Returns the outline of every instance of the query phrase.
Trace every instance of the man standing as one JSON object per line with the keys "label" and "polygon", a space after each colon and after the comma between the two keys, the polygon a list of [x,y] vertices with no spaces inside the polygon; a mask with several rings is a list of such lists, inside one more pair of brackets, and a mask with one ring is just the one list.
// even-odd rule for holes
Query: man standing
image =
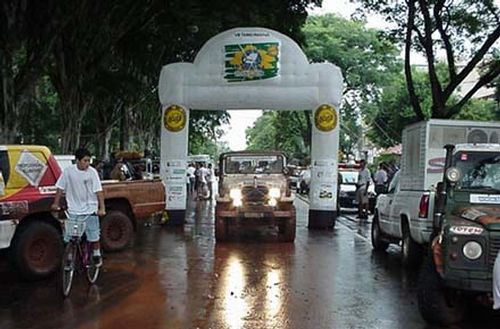
{"label": "man standing", "polygon": [[[55,211],[60,211],[60,201],[62,193],[64,190],[68,209],[69,216],[73,219],[86,219],[86,235],[88,240],[91,244],[93,252],[93,260],[96,266],[102,266],[102,258],[100,248],[100,235],[99,216],[105,216],[105,209],[104,198],[101,183],[97,172],[90,164],[91,156],[89,151],[85,149],[79,149],[75,152],[76,164],[65,169],[56,183],[57,190],[53,204],[51,208]],[[67,243],[70,238],[66,233],[64,239]]]}
{"label": "man standing", "polygon": [[356,199],[358,203],[358,215],[360,219],[367,219],[368,217],[369,201],[367,191],[368,193],[368,187],[371,181],[371,174],[368,168],[366,168],[366,161],[361,159],[360,164],[360,171],[358,175],[357,189],[356,194]]}
{"label": "man standing", "polygon": [[382,161],[379,165],[379,168],[375,175],[375,191],[378,195],[385,192],[386,190],[386,185],[388,178],[387,172],[386,172],[385,168],[386,164]]}
{"label": "man standing", "polygon": [[194,192],[195,186],[195,169],[193,164],[189,164],[189,165],[186,171],[187,173],[189,188],[188,193],[192,194]]}

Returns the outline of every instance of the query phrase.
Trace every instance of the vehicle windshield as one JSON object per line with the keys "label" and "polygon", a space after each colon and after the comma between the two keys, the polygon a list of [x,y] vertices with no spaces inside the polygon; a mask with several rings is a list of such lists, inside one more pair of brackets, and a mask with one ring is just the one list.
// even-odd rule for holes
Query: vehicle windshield
{"label": "vehicle windshield", "polygon": [[340,183],[347,184],[354,184],[357,182],[358,176],[358,172],[352,171],[340,171],[340,173],[342,176],[342,182]]}
{"label": "vehicle windshield", "polygon": [[283,173],[283,168],[284,160],[282,156],[276,155],[268,155],[270,156],[262,155],[237,155],[226,157],[224,165],[224,172],[228,174],[245,174],[276,173]]}
{"label": "vehicle windshield", "polygon": [[455,158],[456,167],[461,171],[462,175],[461,179],[457,182],[456,189],[472,189],[476,190],[485,189],[491,189],[500,190],[500,156],[498,153],[482,152],[461,152],[456,155]]}

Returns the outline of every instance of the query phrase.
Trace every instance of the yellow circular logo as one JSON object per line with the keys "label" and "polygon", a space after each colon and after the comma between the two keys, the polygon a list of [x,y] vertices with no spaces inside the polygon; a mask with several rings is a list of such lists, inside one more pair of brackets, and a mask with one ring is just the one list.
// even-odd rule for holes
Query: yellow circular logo
{"label": "yellow circular logo", "polygon": [[336,109],[329,105],[323,104],[316,110],[314,118],[315,125],[318,130],[326,132],[333,130],[336,127],[338,119]]}
{"label": "yellow circular logo", "polygon": [[181,107],[176,105],[171,105],[165,110],[164,117],[164,125],[166,129],[172,132],[176,132],[181,131],[185,127],[186,121],[186,114],[185,110]]}

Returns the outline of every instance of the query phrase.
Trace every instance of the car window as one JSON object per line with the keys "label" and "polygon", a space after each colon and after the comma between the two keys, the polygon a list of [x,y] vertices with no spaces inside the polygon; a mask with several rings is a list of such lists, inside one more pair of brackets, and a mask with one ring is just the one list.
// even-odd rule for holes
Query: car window
{"label": "car window", "polygon": [[399,172],[396,172],[396,173],[393,177],[389,185],[388,193],[393,193],[395,192],[397,187],[399,184]]}
{"label": "car window", "polygon": [[356,183],[358,179],[358,172],[352,171],[341,171],[340,173],[342,176],[342,183],[347,184],[352,183]]}

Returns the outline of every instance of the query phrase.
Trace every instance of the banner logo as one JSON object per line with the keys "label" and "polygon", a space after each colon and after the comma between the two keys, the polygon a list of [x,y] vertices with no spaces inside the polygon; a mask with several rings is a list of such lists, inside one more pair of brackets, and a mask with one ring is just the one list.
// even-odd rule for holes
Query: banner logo
{"label": "banner logo", "polygon": [[279,42],[268,42],[266,43],[255,43],[237,44],[225,45],[224,49],[225,53],[225,71],[224,78],[229,82],[237,82],[258,80],[262,80],[277,77],[279,74]]}
{"label": "banner logo", "polygon": [[328,105],[322,105],[316,110],[314,118],[315,125],[317,129],[324,132],[328,132],[334,129],[337,125],[337,115],[336,111],[332,106]]}
{"label": "banner logo", "polygon": [[178,132],[182,130],[185,126],[187,119],[185,110],[181,107],[176,105],[171,105],[165,110],[164,117],[164,125],[166,129],[172,132]]}

